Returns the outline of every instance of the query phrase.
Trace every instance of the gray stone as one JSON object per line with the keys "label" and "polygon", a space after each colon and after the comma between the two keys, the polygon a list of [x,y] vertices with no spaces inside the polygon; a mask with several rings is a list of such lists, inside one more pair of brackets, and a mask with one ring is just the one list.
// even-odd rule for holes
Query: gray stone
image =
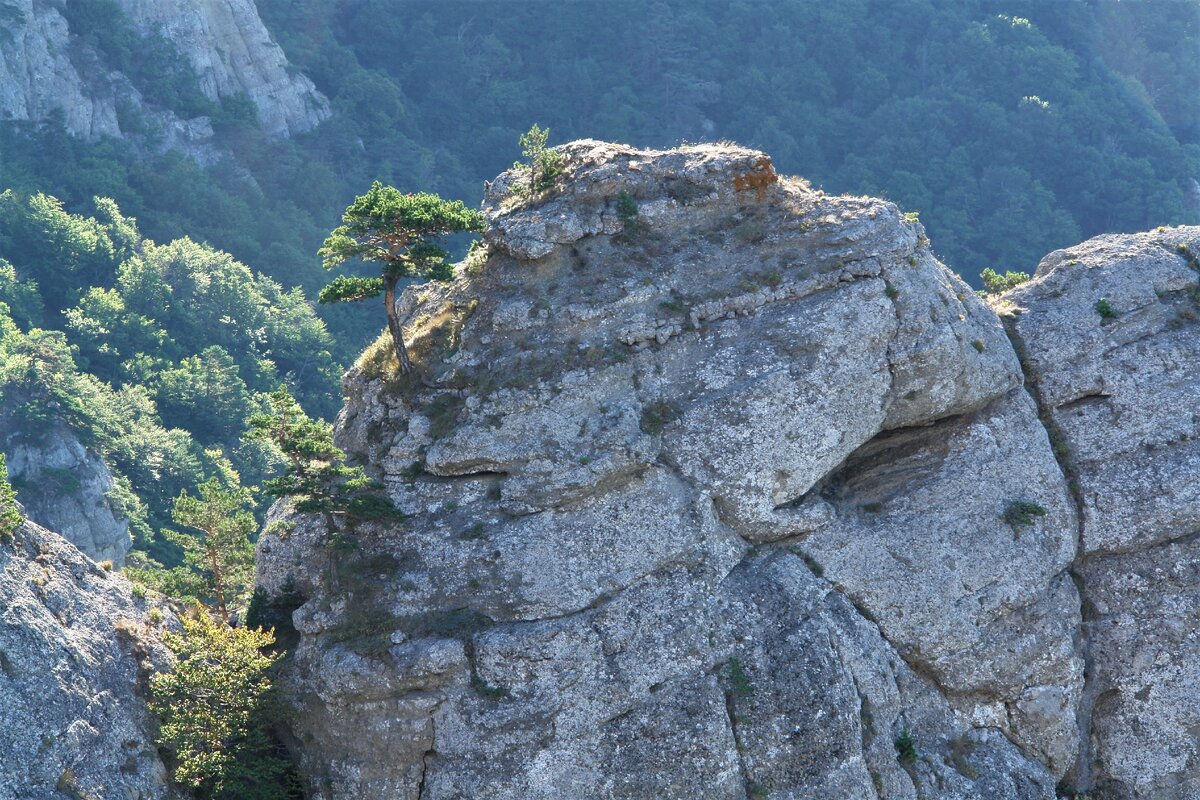
{"label": "gray stone", "polygon": [[65,797],[126,797],[144,800],[168,797],[167,774],[155,747],[156,724],[145,706],[144,694],[148,673],[167,664],[169,655],[158,641],[157,626],[150,620],[148,602],[132,597],[130,584],[116,573],[104,571],[59,536],[27,522],[17,530],[15,541],[0,545],[0,797],[16,800],[61,800]]}
{"label": "gray stone", "polygon": [[[811,797],[1049,798],[1077,752],[1075,708],[1081,687],[1077,591],[1066,572],[1076,550],[1076,513],[997,316],[931,255],[923,230],[882,200],[828,197],[796,179],[778,178],[763,153],[715,144],[659,153],[588,141],[565,145],[561,185],[535,198],[506,195],[516,175],[500,176],[487,192],[488,250],[463,267],[457,282],[411,288],[399,304],[422,381],[406,382],[352,370],[337,440],[384,482],[407,521],[345,528],[276,507],[259,546],[259,584],[276,597],[295,590],[300,640],[283,681],[295,718],[294,746],[313,797],[329,800],[375,794],[410,798]],[[1044,504],[1048,515],[1018,532],[999,520],[1009,500]],[[624,187],[640,206],[638,230],[623,231],[614,202]],[[888,501],[875,519],[861,509],[862,483]],[[895,744],[907,728],[916,743],[917,757],[900,763]]]}
{"label": "gray stone", "polygon": [[5,447],[10,478],[18,488],[18,498],[30,518],[45,527],[56,531],[95,561],[109,561],[121,567],[132,544],[128,521],[110,496],[114,489],[113,476],[106,464],[95,454],[85,448],[65,426],[56,423],[51,429],[36,438],[10,434]]}
{"label": "gray stone", "polygon": [[[1000,304],[1022,352],[1032,387],[1071,477],[1081,510],[1081,554],[1073,569],[1081,582],[1084,615],[1081,633],[1089,667],[1081,705],[1080,761],[1069,777],[1076,788],[1092,790],[1100,797],[1182,800],[1200,796],[1197,743],[1198,645],[1194,633],[1200,601],[1195,535],[1200,523],[1200,466],[1196,335],[1200,229],[1192,227],[1094,239],[1043,258],[1034,280],[1007,293]],[[1098,305],[1102,298],[1116,314],[1101,315]]]}
{"label": "gray stone", "polygon": [[[270,136],[290,136],[310,129],[330,115],[329,104],[307,77],[290,72],[283,52],[271,38],[252,0],[120,0],[118,4],[142,32],[162,32],[189,62],[205,95],[214,100],[245,93],[255,104],[262,127]],[[73,45],[66,20],[55,5],[33,0],[15,0],[6,4],[13,17],[0,37],[0,119],[41,121],[60,111],[67,131],[86,139],[122,135],[117,108],[127,101],[141,108],[146,102],[125,76],[119,73],[94,75],[79,71],[71,57]],[[164,129],[168,143],[199,151],[212,132],[207,120],[181,120],[170,112],[147,107],[145,113]]]}

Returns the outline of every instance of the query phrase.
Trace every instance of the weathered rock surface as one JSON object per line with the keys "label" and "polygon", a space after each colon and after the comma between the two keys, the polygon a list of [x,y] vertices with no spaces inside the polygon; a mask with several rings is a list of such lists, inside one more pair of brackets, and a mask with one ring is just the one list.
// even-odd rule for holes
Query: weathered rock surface
{"label": "weathered rock surface", "polygon": [[11,480],[18,489],[18,496],[28,517],[46,528],[56,531],[95,561],[110,561],[121,567],[132,544],[128,521],[110,497],[114,487],[113,474],[102,460],[83,446],[63,425],[57,424],[37,438],[17,435],[11,429],[4,445]]}
{"label": "weathered rock surface", "polygon": [[[1079,596],[1070,572],[1078,544],[1077,510],[998,317],[932,256],[922,228],[883,200],[825,196],[798,180],[777,177],[764,154],[722,145],[653,152],[584,140],[564,146],[565,173],[557,187],[531,201],[506,194],[514,175],[498,177],[486,198],[488,251],[468,259],[454,285],[419,287],[401,301],[423,382],[390,381],[375,354],[349,375],[339,441],[384,481],[407,521],[328,530],[322,521],[275,511],[275,524],[260,542],[260,585],[292,606],[300,640],[285,681],[295,712],[294,746],[315,797],[488,798],[1051,798],[1080,751],[1077,716],[1084,685]],[[1014,502],[1045,510],[1026,524],[1001,520]],[[636,224],[615,212],[621,188],[640,205]]]}
{"label": "weathered rock surface", "polygon": [[142,696],[146,674],[168,657],[153,631],[145,601],[132,597],[129,583],[118,575],[103,570],[60,537],[29,522],[19,527],[14,541],[0,544],[0,798],[7,800],[63,800],[67,798],[130,798],[137,800],[168,797],[167,776],[154,742],[155,727]]}
{"label": "weathered rock surface", "polygon": [[1074,569],[1082,586],[1088,679],[1082,702],[1082,760],[1071,778],[1078,787],[1094,787],[1100,797],[1173,799],[1200,798],[1200,671],[1200,642],[1196,628],[1200,606],[1200,554],[1195,535],[1200,528],[1200,347],[1196,340],[1200,290],[1200,227],[1097,238],[1043,258],[1034,280],[1004,296],[1008,324],[1023,354],[1032,389],[1072,480],[1081,514],[1081,555]]}
{"label": "weathered rock surface", "polygon": [[[281,49],[271,39],[251,0],[119,0],[118,4],[141,31],[160,31],[176,45],[195,71],[202,91],[213,101],[244,92],[256,105],[261,125],[272,136],[286,136],[310,129],[330,114],[328,102],[305,76],[291,73]],[[71,56],[77,45],[58,6],[41,0],[10,0],[0,11],[0,119],[43,121],[58,111],[69,133],[89,139],[123,135],[118,110],[123,102],[144,108],[144,99],[120,73],[96,74],[97,63],[83,69]],[[146,108],[146,112],[167,130],[169,140],[184,146],[202,141],[213,133],[205,120],[181,120],[163,110]]]}

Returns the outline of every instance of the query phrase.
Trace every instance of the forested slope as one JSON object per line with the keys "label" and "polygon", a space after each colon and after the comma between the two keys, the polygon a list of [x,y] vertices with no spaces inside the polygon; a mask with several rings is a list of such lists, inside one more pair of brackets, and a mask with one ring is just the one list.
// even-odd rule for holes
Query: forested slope
{"label": "forested slope", "polygon": [[[517,138],[534,120],[551,127],[554,143],[587,136],[654,146],[728,138],[770,151],[780,172],[798,174],[833,192],[881,194],[918,213],[944,261],[972,282],[983,267],[1029,271],[1043,253],[1094,234],[1200,221],[1200,2],[1184,0],[1129,3],[1017,0],[849,0],[840,3],[670,2],[485,3],[396,0],[258,0],[258,11],[292,63],[330,100],[331,117],[310,132],[283,141],[267,134],[247,96],[206,99],[170,37],[139,30],[116,4],[70,0],[63,6],[76,60],[121,71],[148,105],[122,110],[124,138],[75,139],[56,116],[0,125],[0,298],[9,308],[4,327],[4,382],[32,381],[63,407],[85,442],[102,453],[128,491],[130,512],[143,547],[165,521],[170,498],[230,461],[249,483],[261,478],[265,456],[238,445],[243,422],[266,391],[286,381],[309,412],[331,418],[340,404],[335,376],[383,326],[377,307],[312,307],[309,300],[328,277],[314,253],[348,201],[375,180],[477,203],[484,183],[518,156]],[[153,122],[160,106],[183,119],[208,120],[214,132],[199,158],[174,151]]]}

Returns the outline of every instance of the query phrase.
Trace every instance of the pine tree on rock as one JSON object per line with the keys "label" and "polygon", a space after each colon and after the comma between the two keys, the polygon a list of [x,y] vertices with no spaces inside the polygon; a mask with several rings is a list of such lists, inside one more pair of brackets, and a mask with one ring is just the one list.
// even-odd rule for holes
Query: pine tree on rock
{"label": "pine tree on rock", "polygon": [[282,475],[264,482],[263,489],[268,495],[278,498],[294,498],[297,512],[322,513],[331,524],[336,515],[354,520],[396,518],[401,515],[381,492],[381,484],[365,475],[362,468],[345,465],[345,453],[334,444],[332,426],[326,422],[309,418],[284,386],[269,395],[270,411],[250,417],[247,438],[273,442],[289,462]]}
{"label": "pine tree on rock", "polygon": [[432,193],[406,194],[376,181],[367,194],[357,197],[344,213],[342,225],[333,230],[318,253],[326,269],[333,269],[352,259],[381,262],[381,275],[377,277],[339,276],[321,291],[318,301],[325,303],[362,300],[384,294],[388,327],[402,372],[408,375],[413,368],[403,337],[403,330],[395,308],[397,286],[403,278],[447,280],[452,277],[447,252],[436,241],[444,235],[465,232],[482,232],[486,222],[481,214],[468,208],[460,201],[447,201]]}

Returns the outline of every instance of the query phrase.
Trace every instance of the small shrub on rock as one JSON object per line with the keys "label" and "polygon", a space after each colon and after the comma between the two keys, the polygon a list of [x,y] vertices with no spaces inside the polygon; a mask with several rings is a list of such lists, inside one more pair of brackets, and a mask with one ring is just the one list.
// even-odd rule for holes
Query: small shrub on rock
{"label": "small shrub on rock", "polygon": [[1007,507],[1001,518],[1015,530],[1024,527],[1033,525],[1038,517],[1043,517],[1048,513],[1046,508],[1038,504],[1024,501],[1013,501]]}
{"label": "small shrub on rock", "polygon": [[1000,294],[1018,286],[1030,280],[1030,274],[1023,272],[1008,271],[1002,275],[990,268],[984,268],[980,274],[980,278],[985,288],[986,294]]}

